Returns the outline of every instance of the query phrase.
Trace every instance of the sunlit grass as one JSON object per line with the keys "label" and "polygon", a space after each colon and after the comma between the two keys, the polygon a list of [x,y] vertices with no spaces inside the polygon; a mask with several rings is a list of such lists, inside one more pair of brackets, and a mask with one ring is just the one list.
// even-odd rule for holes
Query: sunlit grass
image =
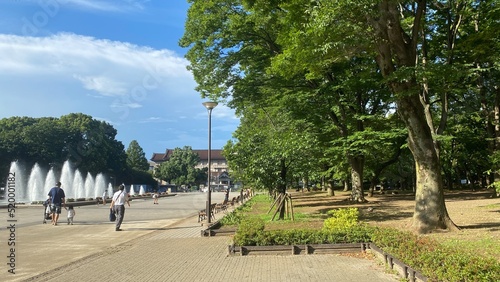
{"label": "sunlit grass", "polygon": [[490,209],[500,208],[500,203],[496,204],[492,204],[484,206],[481,208]]}
{"label": "sunlit grass", "polygon": [[493,257],[500,258],[500,244],[497,238],[492,237],[485,234],[483,237],[480,237],[473,241],[471,240],[448,239],[444,240],[440,240],[441,243],[446,246],[450,246],[459,248],[465,252],[473,254],[479,254],[488,257]]}

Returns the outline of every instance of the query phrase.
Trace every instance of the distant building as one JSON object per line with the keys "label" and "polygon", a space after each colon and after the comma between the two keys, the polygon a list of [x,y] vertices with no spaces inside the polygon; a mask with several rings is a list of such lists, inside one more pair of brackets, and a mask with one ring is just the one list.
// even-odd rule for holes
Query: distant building
{"label": "distant building", "polygon": [[[222,154],[222,150],[211,149],[211,171],[210,173],[211,185],[217,185],[217,186],[230,184],[230,180],[228,171],[228,167],[226,159]],[[169,160],[174,150],[166,149],[165,153],[154,153],[150,160],[152,164],[153,170],[157,167],[162,163]],[[200,169],[204,168],[208,168],[208,150],[191,150],[195,153],[199,155],[199,163],[194,167]]]}

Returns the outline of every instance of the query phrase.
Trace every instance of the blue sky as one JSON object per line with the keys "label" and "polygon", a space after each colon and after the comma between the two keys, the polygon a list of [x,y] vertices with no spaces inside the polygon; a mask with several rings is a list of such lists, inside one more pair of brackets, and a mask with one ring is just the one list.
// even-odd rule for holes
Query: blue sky
{"label": "blue sky", "polygon": [[[57,117],[71,113],[83,113],[112,124],[118,132],[117,138],[127,148],[131,140],[137,140],[149,159],[154,152],[164,152],[166,148],[190,146],[194,149],[206,149],[208,145],[208,113],[201,103],[205,101],[194,89],[196,85],[191,73],[185,69],[189,62],[183,57],[188,50],[178,47],[178,41],[182,35],[188,7],[187,0],[0,0],[0,119],[14,116]],[[220,149],[229,140],[239,123],[232,110],[220,103],[212,112],[212,149]]]}

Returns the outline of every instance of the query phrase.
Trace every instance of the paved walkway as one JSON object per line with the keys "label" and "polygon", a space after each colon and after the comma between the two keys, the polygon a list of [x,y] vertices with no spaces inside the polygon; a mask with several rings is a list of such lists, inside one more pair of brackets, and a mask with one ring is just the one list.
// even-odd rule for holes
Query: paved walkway
{"label": "paved walkway", "polygon": [[[32,242],[23,241],[19,251],[23,258],[18,260],[18,275],[8,274],[4,261],[2,263],[0,281],[357,281],[399,281],[398,277],[384,272],[384,267],[371,260],[336,255],[256,256],[228,256],[228,246],[231,242],[230,237],[201,237],[202,226],[197,221],[197,216],[191,215],[181,220],[156,220],[125,223],[123,232],[110,232],[113,227],[111,223],[106,223],[89,226],[83,225],[65,226],[56,226],[38,225],[26,227],[19,237],[29,230],[30,232],[24,236],[37,239]],[[5,258],[5,236],[2,232],[1,257]],[[54,234],[54,227],[61,230]]]}

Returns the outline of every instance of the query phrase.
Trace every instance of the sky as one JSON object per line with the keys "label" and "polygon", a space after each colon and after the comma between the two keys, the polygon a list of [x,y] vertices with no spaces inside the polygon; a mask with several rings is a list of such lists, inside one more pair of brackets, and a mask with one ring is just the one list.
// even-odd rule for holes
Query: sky
{"label": "sky", "polygon": [[[203,106],[204,99],[195,91],[196,83],[192,75],[186,68],[189,63],[184,57],[188,49],[179,47],[178,42],[184,32],[184,25],[189,5],[186,0],[0,0],[0,118],[19,116],[42,117],[59,117],[72,113],[82,113],[111,124],[117,131],[116,139],[122,142],[126,150],[132,140],[136,140],[145,152],[146,158],[150,159],[153,153],[163,153],[167,149],[190,146],[194,149],[208,149],[208,112]],[[211,149],[220,149],[226,144],[239,124],[239,120],[231,109],[220,103],[211,113]]]}

